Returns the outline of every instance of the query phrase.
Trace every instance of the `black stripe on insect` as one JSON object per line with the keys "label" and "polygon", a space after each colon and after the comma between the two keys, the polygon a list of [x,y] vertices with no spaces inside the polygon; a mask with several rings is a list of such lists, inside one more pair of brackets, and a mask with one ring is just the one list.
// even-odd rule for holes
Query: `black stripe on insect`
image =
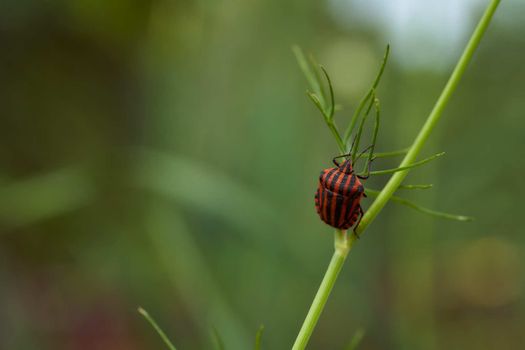
{"label": "black stripe on insect", "polygon": [[[359,224],[364,212],[360,204],[361,198],[366,197],[361,180],[365,180],[369,177],[370,169],[370,161],[368,164],[368,169],[365,176],[357,175],[354,170],[351,158],[351,154],[346,154],[333,158],[334,167],[323,170],[320,175],[318,186],[315,196],[315,207],[322,221],[335,228],[346,230],[354,226],[354,231]],[[367,147],[356,159],[358,159],[371,147]],[[339,158],[347,158],[341,163],[337,162]]]}

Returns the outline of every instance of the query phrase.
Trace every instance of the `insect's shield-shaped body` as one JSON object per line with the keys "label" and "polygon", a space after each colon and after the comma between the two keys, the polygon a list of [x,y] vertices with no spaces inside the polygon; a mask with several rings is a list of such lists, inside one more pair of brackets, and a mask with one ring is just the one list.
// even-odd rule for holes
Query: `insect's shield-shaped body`
{"label": "insect's shield-shaped body", "polygon": [[358,177],[353,170],[351,160],[346,160],[337,167],[326,169],[322,171],[319,178],[319,182],[315,197],[315,203],[316,209],[321,219],[329,225],[335,228],[346,230],[354,225],[363,213],[360,202],[364,194],[364,189]]}

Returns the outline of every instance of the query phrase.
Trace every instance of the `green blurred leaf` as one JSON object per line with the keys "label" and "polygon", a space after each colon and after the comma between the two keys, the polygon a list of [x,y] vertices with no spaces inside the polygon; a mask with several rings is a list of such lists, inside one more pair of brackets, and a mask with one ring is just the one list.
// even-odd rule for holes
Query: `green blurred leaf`
{"label": "green blurred leaf", "polygon": [[3,184],[0,188],[0,220],[2,224],[15,227],[33,224],[39,221],[64,214],[78,209],[90,203],[96,195],[95,187],[91,179],[81,167],[68,167],[25,179]]}
{"label": "green blurred leaf", "polygon": [[152,202],[146,215],[146,230],[149,234],[156,253],[166,271],[166,276],[170,281],[187,308],[195,323],[200,326],[201,334],[203,338],[209,334],[209,324],[219,324],[224,335],[233,348],[249,348],[249,341],[242,322],[232,309],[224,297],[223,293],[209,268],[206,264],[206,257],[201,250],[183,217],[178,211],[165,204]]}
{"label": "green blurred leaf", "polygon": [[363,328],[359,328],[355,333],[347,347],[346,346],[345,350],[356,350],[359,345],[361,342],[365,334],[365,330]]}
{"label": "green blurred leaf", "polygon": [[264,330],[264,325],[261,325],[258,330],[256,334],[255,341],[255,345],[254,350],[260,350],[261,348],[262,337]]}
{"label": "green blurred leaf", "polygon": [[277,221],[278,214],[271,205],[252,189],[208,166],[184,157],[170,155],[154,151],[143,150],[139,152],[136,167],[131,175],[133,184],[150,190],[154,192],[173,199],[182,204],[217,215],[234,224],[246,232],[253,232],[255,223],[266,224],[270,227]]}
{"label": "green blurred leaf", "polygon": [[212,327],[212,333],[215,345],[217,350],[225,350],[224,342],[221,336],[218,331],[215,327]]}

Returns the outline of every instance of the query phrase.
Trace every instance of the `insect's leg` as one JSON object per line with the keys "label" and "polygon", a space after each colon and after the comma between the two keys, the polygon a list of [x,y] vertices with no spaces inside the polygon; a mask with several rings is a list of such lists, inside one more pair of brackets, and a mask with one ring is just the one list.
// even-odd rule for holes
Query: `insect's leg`
{"label": "insect's leg", "polygon": [[362,151],[361,151],[357,157],[356,157],[355,161],[357,162],[357,160],[361,158],[361,156],[373,147],[375,145],[371,145],[367,147]]}
{"label": "insect's leg", "polygon": [[358,207],[359,213],[359,217],[357,222],[354,226],[353,231],[354,235],[359,239],[360,238],[356,231],[356,230],[359,225],[364,214],[364,212],[360,204]]}
{"label": "insect's leg", "polygon": [[360,179],[364,179],[365,180],[369,178],[370,174],[370,170],[371,162],[376,159],[375,158],[371,158],[373,159],[367,160],[367,166],[366,164],[367,169],[366,171],[366,175],[358,175],[356,176]]}

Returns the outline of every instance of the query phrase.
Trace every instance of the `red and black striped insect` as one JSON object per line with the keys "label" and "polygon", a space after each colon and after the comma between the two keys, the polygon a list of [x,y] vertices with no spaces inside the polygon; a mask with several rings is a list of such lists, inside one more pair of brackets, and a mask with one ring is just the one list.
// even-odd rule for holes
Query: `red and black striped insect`
{"label": "red and black striped insect", "polygon": [[354,173],[353,165],[351,159],[347,159],[340,164],[336,158],[346,157],[350,155],[344,155],[333,158],[333,162],[336,167],[326,169],[321,172],[319,179],[319,184],[315,196],[315,207],[321,219],[326,223],[332,227],[345,230],[353,226],[357,227],[364,213],[360,203],[363,196],[365,196],[363,186],[360,179],[367,179],[369,176],[361,176]]}

